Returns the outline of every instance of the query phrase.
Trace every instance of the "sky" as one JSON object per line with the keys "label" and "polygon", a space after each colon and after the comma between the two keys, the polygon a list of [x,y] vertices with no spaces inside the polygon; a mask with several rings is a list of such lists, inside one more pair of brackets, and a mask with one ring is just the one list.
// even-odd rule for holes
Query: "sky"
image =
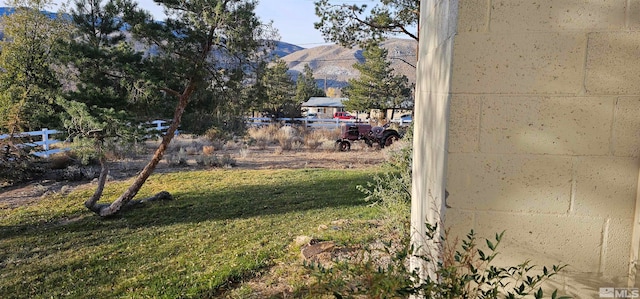
{"label": "sky", "polygon": [[[265,23],[273,21],[281,37],[281,41],[297,45],[306,48],[317,46],[326,43],[320,32],[314,28],[313,23],[319,19],[315,14],[314,0],[258,0],[259,4],[256,10],[256,15]],[[151,12],[156,19],[162,19],[164,15],[161,8],[154,4],[153,0],[138,0],[139,6]],[[53,0],[57,3],[61,3],[66,2],[66,0]]]}
{"label": "sky", "polygon": [[[273,21],[281,37],[281,41],[293,44],[307,48],[322,44],[326,44],[320,32],[314,28],[314,24],[318,19],[315,12],[314,0],[258,0],[259,2],[256,11],[256,15],[265,23]],[[138,0],[139,6],[148,10],[157,17],[162,16],[162,9],[154,4],[152,0]]]}

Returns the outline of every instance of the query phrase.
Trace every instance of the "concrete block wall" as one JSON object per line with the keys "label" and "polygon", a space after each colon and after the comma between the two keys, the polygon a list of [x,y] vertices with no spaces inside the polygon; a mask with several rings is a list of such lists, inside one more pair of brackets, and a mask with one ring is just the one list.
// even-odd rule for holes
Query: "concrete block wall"
{"label": "concrete block wall", "polygon": [[568,270],[556,281],[561,289],[579,298],[598,298],[599,287],[626,287],[640,282],[634,275],[639,231],[635,231],[640,148],[640,0],[603,1],[599,0],[468,0],[457,3],[457,33],[454,39],[449,100],[446,169],[446,186],[450,194],[445,221],[453,236],[463,236],[472,228],[482,236],[488,237],[506,229],[500,264],[529,260],[537,264],[569,263]]}

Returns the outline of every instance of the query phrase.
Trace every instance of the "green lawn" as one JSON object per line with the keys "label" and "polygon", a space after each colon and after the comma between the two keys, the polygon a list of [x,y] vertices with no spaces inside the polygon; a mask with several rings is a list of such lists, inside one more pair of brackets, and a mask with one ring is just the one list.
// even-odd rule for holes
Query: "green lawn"
{"label": "green lawn", "polygon": [[[338,219],[367,220],[380,216],[362,200],[363,196],[354,186],[365,183],[378,169],[372,168],[364,170],[220,170],[185,172],[155,175],[149,179],[139,196],[146,196],[162,190],[171,192],[176,200],[151,204],[111,219],[101,219],[84,208],[83,201],[89,197],[93,189],[76,190],[67,196],[52,196],[37,203],[15,209],[0,206],[0,298],[170,298],[189,297],[198,298],[215,296],[219,288],[252,275],[287,256],[288,246],[297,235],[318,236],[318,226]],[[122,192],[129,184],[120,183],[107,185],[104,197],[111,200]],[[347,240],[367,237],[355,231],[345,231],[339,238]]]}

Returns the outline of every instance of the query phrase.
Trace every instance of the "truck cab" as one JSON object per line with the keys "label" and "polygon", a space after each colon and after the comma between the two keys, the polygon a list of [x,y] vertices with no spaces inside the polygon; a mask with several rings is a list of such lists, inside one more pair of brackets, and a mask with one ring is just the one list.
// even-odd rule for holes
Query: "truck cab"
{"label": "truck cab", "polygon": [[335,112],[333,118],[336,119],[356,119],[356,117],[347,112],[341,111],[343,112]]}

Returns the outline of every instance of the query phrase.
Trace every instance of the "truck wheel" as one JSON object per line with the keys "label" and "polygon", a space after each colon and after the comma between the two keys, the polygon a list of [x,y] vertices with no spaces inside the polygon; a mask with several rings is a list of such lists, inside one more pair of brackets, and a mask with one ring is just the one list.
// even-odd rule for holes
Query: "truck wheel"
{"label": "truck wheel", "polygon": [[350,142],[346,141],[339,141],[338,146],[339,151],[345,152],[343,151],[349,151],[350,149]]}
{"label": "truck wheel", "polygon": [[384,133],[381,144],[381,148],[384,148],[385,146],[389,146],[395,142],[400,139],[400,138],[399,134],[395,131],[389,131]]}

